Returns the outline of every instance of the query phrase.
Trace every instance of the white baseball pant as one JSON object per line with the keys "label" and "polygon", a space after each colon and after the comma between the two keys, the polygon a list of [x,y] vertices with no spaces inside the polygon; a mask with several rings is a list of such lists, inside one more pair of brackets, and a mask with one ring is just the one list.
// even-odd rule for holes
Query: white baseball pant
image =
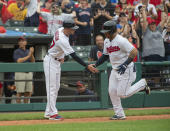
{"label": "white baseball pant", "polygon": [[136,83],[132,86],[130,85],[135,81],[136,77],[136,72],[134,72],[133,67],[132,65],[132,67],[128,67],[125,72],[125,73],[121,75],[117,73],[118,72],[114,69],[112,69],[109,80],[109,93],[113,107],[114,111],[115,111],[115,115],[120,116],[125,116],[124,111],[121,104],[121,99],[119,98],[126,98],[130,96],[131,96],[139,91],[144,89],[146,85],[146,80],[144,79],[142,79]]}
{"label": "white baseball pant", "polygon": [[58,114],[58,111],[56,107],[56,101],[58,94],[59,89],[60,87],[60,83],[61,71],[60,62],[51,57],[52,56],[46,55],[44,59],[44,69],[46,84],[47,99],[47,103],[45,113],[45,115],[51,115],[49,116],[53,115]]}

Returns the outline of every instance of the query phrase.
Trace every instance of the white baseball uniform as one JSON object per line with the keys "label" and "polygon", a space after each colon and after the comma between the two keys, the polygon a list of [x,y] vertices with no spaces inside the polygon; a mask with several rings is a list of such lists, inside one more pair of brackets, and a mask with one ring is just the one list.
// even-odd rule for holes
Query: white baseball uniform
{"label": "white baseball uniform", "polygon": [[41,12],[41,16],[47,21],[48,29],[48,34],[53,36],[55,34],[56,30],[60,28],[61,26],[62,28],[63,22],[64,20],[69,18],[74,15],[70,14],[66,14],[62,13],[61,15],[53,15],[52,13],[46,12]]}
{"label": "white baseball uniform", "polygon": [[68,55],[74,52],[74,51],[70,45],[69,43],[69,39],[63,32],[63,27],[60,27],[55,34],[52,42],[51,45],[50,49],[48,50],[48,54],[45,56],[44,61],[44,69],[46,81],[47,102],[46,111],[45,110],[45,115],[49,115],[51,116],[59,113],[56,107],[56,100],[58,95],[58,91],[60,87],[60,79],[61,69],[59,59],[64,58],[65,55]]}
{"label": "white baseball uniform", "polygon": [[122,107],[120,98],[124,98],[128,97],[145,88],[146,83],[145,79],[142,79],[136,83],[132,86],[130,85],[135,81],[136,77],[136,71],[134,71],[134,63],[132,62],[129,64],[124,74],[120,75],[116,70],[118,66],[125,62],[127,60],[130,53],[134,48],[132,44],[125,38],[120,35],[117,34],[115,38],[110,42],[110,40],[106,38],[104,42],[104,48],[103,52],[105,55],[109,55],[110,61],[112,65],[112,69],[109,80],[109,94],[112,102],[113,108],[115,112],[115,115],[125,117],[125,115]]}

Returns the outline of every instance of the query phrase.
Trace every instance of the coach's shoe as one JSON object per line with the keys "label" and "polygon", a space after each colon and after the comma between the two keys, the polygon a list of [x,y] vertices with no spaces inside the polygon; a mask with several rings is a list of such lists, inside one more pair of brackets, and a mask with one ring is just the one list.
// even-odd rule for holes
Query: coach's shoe
{"label": "coach's shoe", "polygon": [[120,116],[114,115],[114,116],[109,119],[112,120],[125,120],[127,118],[124,116]]}
{"label": "coach's shoe", "polygon": [[49,120],[63,120],[65,119],[57,114],[56,115],[50,116]]}
{"label": "coach's shoe", "polygon": [[50,117],[50,115],[44,115],[45,120],[46,119],[49,119]]}

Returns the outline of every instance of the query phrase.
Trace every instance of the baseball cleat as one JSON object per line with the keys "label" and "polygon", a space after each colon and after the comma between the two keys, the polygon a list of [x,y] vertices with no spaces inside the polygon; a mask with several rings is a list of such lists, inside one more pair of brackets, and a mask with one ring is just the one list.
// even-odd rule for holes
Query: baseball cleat
{"label": "baseball cleat", "polygon": [[114,116],[109,119],[112,120],[125,120],[127,118],[124,116],[120,116],[114,115]]}
{"label": "baseball cleat", "polygon": [[50,116],[49,120],[63,120],[65,119],[57,114],[56,115]]}
{"label": "baseball cleat", "polygon": [[150,87],[147,85],[146,84],[145,91],[148,96],[150,93]]}
{"label": "baseball cleat", "polygon": [[49,119],[50,117],[50,115],[44,115],[44,118]]}

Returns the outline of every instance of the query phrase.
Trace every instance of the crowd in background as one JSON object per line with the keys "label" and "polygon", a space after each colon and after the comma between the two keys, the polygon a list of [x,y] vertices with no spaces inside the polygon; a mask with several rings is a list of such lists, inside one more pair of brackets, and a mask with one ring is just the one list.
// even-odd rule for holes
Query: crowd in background
{"label": "crowd in background", "polygon": [[170,45],[169,43],[170,39],[169,34],[170,28],[168,23],[170,23],[169,14],[170,8],[170,4],[169,0],[109,0],[98,0],[94,1],[86,0],[80,0],[76,1],[68,0],[47,0],[43,1],[37,0],[9,0],[7,1],[1,0],[1,19],[3,23],[7,22],[9,20],[23,21],[24,26],[38,27],[39,33],[45,34],[54,35],[56,30],[62,26],[62,22],[69,16],[72,15],[74,18],[76,23],[79,27],[74,36],[71,36],[71,44],[74,45],[86,46],[87,45],[95,45],[96,40],[96,36],[99,35],[102,28],[103,23],[109,20],[117,21],[117,26],[119,34],[125,37],[139,50],[139,54],[135,61],[139,61],[143,60],[148,61],[154,60],[152,61],[170,60]]}

